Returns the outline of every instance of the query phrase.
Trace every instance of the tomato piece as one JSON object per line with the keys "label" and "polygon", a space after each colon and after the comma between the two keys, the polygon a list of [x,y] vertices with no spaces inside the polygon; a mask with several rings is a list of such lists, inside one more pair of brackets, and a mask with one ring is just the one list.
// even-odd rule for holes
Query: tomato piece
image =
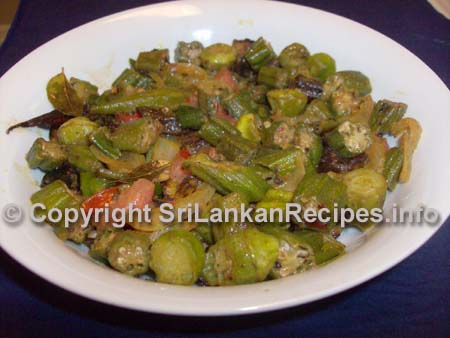
{"label": "tomato piece", "polygon": [[214,115],[214,117],[218,118],[223,119],[229,122],[233,125],[237,124],[237,120],[233,117],[227,114],[227,112],[225,111],[220,103],[217,103],[215,104],[216,112]]}
{"label": "tomato piece", "polygon": [[115,196],[119,191],[119,187],[112,187],[101,191],[95,194],[86,200],[82,203],[82,208],[87,211],[87,210],[101,208],[105,208],[106,205],[111,203],[113,200]]}
{"label": "tomato piece", "polygon": [[128,188],[121,192],[117,199],[111,204],[111,209],[117,208],[122,209],[128,209],[130,203],[133,208],[143,209],[146,205],[150,205],[153,199],[155,188],[154,183],[146,179],[141,178],[136,181]]}
{"label": "tomato piece", "polygon": [[230,70],[224,67],[216,74],[215,79],[224,83],[231,91],[235,92],[239,89],[236,83],[233,78],[232,73]]}
{"label": "tomato piece", "polygon": [[123,123],[129,122],[143,117],[142,116],[139,112],[134,112],[132,113],[120,113],[116,114],[116,119]]}
{"label": "tomato piece", "polygon": [[192,94],[186,97],[186,103],[189,105],[194,107],[198,107],[199,104],[198,99],[198,92],[196,91],[195,90]]}
{"label": "tomato piece", "polygon": [[190,152],[185,148],[182,148],[179,153],[181,157],[182,157],[186,159],[190,157],[191,156],[192,156]]}
{"label": "tomato piece", "polygon": [[[172,162],[169,175],[171,179],[172,179],[178,183],[180,183],[187,177],[191,175],[191,173],[183,167],[184,160],[187,158],[185,153],[184,153],[182,149],[177,155]],[[186,150],[187,153],[189,154],[188,157],[192,155]]]}

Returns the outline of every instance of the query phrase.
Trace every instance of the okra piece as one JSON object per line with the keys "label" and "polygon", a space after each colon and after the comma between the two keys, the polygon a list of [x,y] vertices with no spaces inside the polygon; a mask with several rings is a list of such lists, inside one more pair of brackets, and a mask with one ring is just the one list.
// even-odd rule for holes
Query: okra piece
{"label": "okra piece", "polygon": [[198,41],[186,42],[180,41],[177,45],[175,52],[175,61],[182,63],[189,63],[198,66],[201,64],[201,54],[204,48],[202,44]]}
{"label": "okra piece", "polygon": [[285,69],[273,66],[262,66],[258,73],[257,80],[258,84],[267,86],[271,88],[275,88],[279,89],[286,88],[289,83],[289,72]]}
{"label": "okra piece", "polygon": [[135,94],[128,96],[111,99],[110,101],[103,103],[98,103],[90,107],[90,113],[95,114],[114,114],[122,112],[131,112],[140,107],[145,107],[158,109],[159,108],[164,108],[175,109],[184,103],[186,98],[185,93],[184,93],[177,89],[169,88],[158,88]]}
{"label": "okra piece", "polygon": [[205,140],[213,145],[217,145],[220,141],[224,139],[225,135],[229,136],[238,137],[239,133],[229,122],[223,119],[215,118],[211,118],[205,123],[204,123],[199,132],[199,135]]}
{"label": "okra piece", "polygon": [[108,136],[109,132],[105,127],[102,127],[93,132],[90,136],[90,141],[106,155],[114,159],[119,159],[121,155],[121,151],[113,145],[112,141],[110,140]]}
{"label": "okra piece", "polygon": [[273,113],[275,114],[279,113],[283,116],[294,117],[302,113],[305,108],[308,101],[308,97],[304,93],[297,89],[279,89],[277,90],[272,90],[267,93],[267,97]]}
{"label": "okra piece", "polygon": [[128,88],[130,87],[138,89],[149,89],[153,87],[154,81],[149,77],[143,75],[139,73],[133,69],[125,69],[113,83],[112,86],[119,89],[119,92],[129,92]]}
{"label": "okra piece", "polygon": [[302,150],[307,156],[311,163],[314,168],[317,168],[321,157],[323,152],[323,147],[321,137],[316,134],[308,127],[302,126],[297,130],[294,141],[295,146]]}
{"label": "okra piece", "polygon": [[266,193],[262,200],[264,202],[269,202],[274,201],[283,202],[287,203],[291,201],[293,197],[293,192],[281,189],[276,189],[272,188],[266,191]]}
{"label": "okra piece", "polygon": [[42,138],[37,138],[34,142],[32,146],[28,152],[26,156],[26,160],[30,168],[33,169],[38,168],[42,170],[47,172],[57,168],[61,166],[65,161],[68,158],[63,149],[58,143],[51,141],[47,141]]}
{"label": "okra piece", "polygon": [[174,63],[172,64],[168,64],[162,68],[162,77],[164,81],[165,85],[183,89],[196,89],[199,84],[208,79],[208,75],[206,71],[202,68],[198,66],[193,64],[183,63]]}
{"label": "okra piece", "polygon": [[78,116],[67,121],[60,126],[57,131],[57,136],[59,144],[68,145],[72,144],[89,145],[89,136],[99,127],[98,124],[85,117]]}
{"label": "okra piece", "polygon": [[114,269],[122,273],[133,276],[140,275],[148,271],[149,268],[150,252],[149,248],[151,243],[149,237],[142,233],[135,231],[128,230],[119,233],[115,236],[108,251],[108,261]]}
{"label": "okra piece", "polygon": [[96,100],[98,97],[98,87],[92,84],[87,81],[84,81],[73,77],[71,78],[70,79],[70,84],[76,93],[77,95],[81,100],[83,104],[89,104]]}
{"label": "okra piece", "polygon": [[229,93],[229,89],[226,84],[221,81],[213,80],[205,80],[200,82],[198,86],[198,93],[199,107],[204,111],[211,115],[215,114],[218,110],[218,108],[221,103],[222,98],[226,97]]}
{"label": "okra piece", "polygon": [[356,97],[362,97],[370,94],[372,90],[371,85],[369,78],[362,73],[358,71],[339,71],[328,77],[324,85],[324,96],[329,97],[331,93],[335,92],[339,90],[352,93]]}
{"label": "okra piece", "polygon": [[276,56],[269,42],[260,37],[253,43],[249,51],[245,54],[245,58],[252,69],[258,71],[263,66],[271,62]]}
{"label": "okra piece", "polygon": [[228,67],[236,61],[237,55],[236,50],[231,46],[227,44],[221,43],[216,43],[205,48],[202,52],[200,56],[202,64],[206,69],[213,70],[217,70],[223,67]]}
{"label": "okra piece", "polygon": [[117,229],[106,229],[106,230],[98,234],[96,238],[90,247],[88,254],[94,259],[102,262],[107,263],[107,259],[109,250],[112,243],[114,239],[121,231]]}
{"label": "okra piece", "polygon": [[250,203],[262,199],[269,186],[267,182],[259,176],[254,168],[248,167],[231,162],[226,161],[218,162],[213,161],[205,154],[197,154],[189,158],[184,161],[184,167],[190,171],[195,176],[214,187],[219,193],[224,194],[232,192],[238,192],[243,194]]}
{"label": "okra piece", "polygon": [[89,197],[93,195],[99,191],[103,190],[109,187],[113,184],[113,181],[101,177],[97,177],[94,173],[90,172],[80,172],[80,191],[84,197]]}
{"label": "okra piece", "polygon": [[80,170],[85,171],[94,172],[94,173],[103,167],[102,163],[98,160],[90,150],[88,146],[84,145],[68,145],[67,147],[68,161],[69,163]]}
{"label": "okra piece", "polygon": [[254,113],[257,109],[257,105],[252,99],[251,94],[247,91],[240,91],[229,96],[223,99],[221,102],[223,106],[230,115],[238,119],[245,114],[250,114]]}
{"label": "okra piece", "polygon": [[364,125],[357,123],[353,123],[349,121],[345,121],[332,131],[325,135],[325,140],[327,144],[335,150],[336,150],[339,155],[344,158],[350,158],[363,153],[368,149],[371,143],[370,131]]}
{"label": "okra piece", "polygon": [[152,144],[157,140],[162,128],[159,122],[148,117],[144,117],[136,120],[124,123],[114,130],[110,136],[113,146],[121,150],[134,152],[142,154],[147,152]]}
{"label": "okra piece", "polygon": [[233,285],[253,283],[265,280],[268,276],[278,256],[279,244],[277,238],[259,231],[253,228],[249,228],[220,240],[208,249],[203,270],[203,275],[208,285],[215,286]]}
{"label": "okra piece", "polygon": [[331,211],[334,210],[334,203],[336,203],[338,208],[345,206],[346,200],[346,185],[341,182],[336,180],[326,174],[308,173],[301,181],[294,194],[293,202],[302,204],[303,209],[311,207],[312,208],[319,209],[322,205]]}
{"label": "okra piece", "polygon": [[400,174],[403,164],[403,153],[399,147],[393,147],[387,152],[384,166],[383,175],[385,176],[387,184],[389,191],[393,191],[398,183]]}
{"label": "okra piece", "polygon": [[156,73],[161,71],[162,67],[169,62],[169,53],[168,49],[155,49],[151,51],[139,53],[138,57],[135,63],[134,68],[139,72],[145,74]]}
{"label": "okra piece", "polygon": [[[248,202],[245,196],[240,193],[236,192],[232,192],[224,196],[220,196],[217,200],[217,202],[212,205],[212,207],[219,208],[225,211],[226,209],[231,210],[235,209],[238,215],[240,214],[241,204],[248,208]],[[235,223],[232,217],[228,222],[224,221],[220,223],[212,223],[212,231],[215,242],[227,236],[232,235],[245,229],[249,227],[246,223],[236,222]]]}
{"label": "okra piece", "polygon": [[314,126],[318,125],[322,122],[332,118],[333,117],[328,105],[326,102],[320,99],[313,99],[307,106],[303,114],[298,118],[303,123]]}
{"label": "okra piece", "polygon": [[289,149],[272,151],[270,153],[260,156],[256,157],[253,161],[254,164],[258,164],[268,168],[282,176],[294,170],[296,166],[296,160],[300,154],[300,150],[294,148]]}
{"label": "okra piece", "polygon": [[[80,197],[70,190],[64,182],[60,180],[56,180],[34,193],[32,195],[30,199],[32,204],[42,203],[45,207],[45,211],[39,208],[36,209],[35,214],[37,217],[47,216],[50,209],[56,209],[63,210],[67,208],[79,208],[81,201]],[[59,226],[63,224],[64,220],[58,223],[53,225]]]}
{"label": "okra piece", "polygon": [[157,281],[163,283],[182,285],[192,285],[197,281],[203,268],[205,258],[205,254],[202,243],[193,233],[180,229],[175,229],[161,235],[152,245],[150,253],[150,268],[155,272]]}
{"label": "okra piece", "polygon": [[278,226],[270,225],[263,225],[259,230],[276,238],[279,242],[279,250],[277,259],[270,273],[270,277],[277,279],[285,277],[308,270],[315,265],[314,252],[309,244],[299,238],[296,234],[283,229]]}
{"label": "okra piece", "polygon": [[391,133],[392,126],[402,118],[406,112],[407,108],[407,104],[394,102],[387,100],[381,100],[376,103],[370,119],[370,124],[372,131],[378,134],[387,134]]}
{"label": "okra piece", "polygon": [[277,121],[272,123],[269,127],[264,130],[263,137],[263,145],[269,147],[279,147],[283,149],[287,149],[291,146],[295,136],[295,128],[290,125],[284,121]]}
{"label": "okra piece", "polygon": [[258,117],[254,114],[243,114],[239,119],[236,125],[237,130],[239,130],[242,136],[246,139],[255,142],[259,142],[261,139],[260,126],[262,123],[258,119]]}
{"label": "okra piece", "polygon": [[325,53],[318,53],[310,56],[308,59],[306,64],[312,76],[318,79],[324,83],[328,76],[336,72],[336,67],[335,60],[329,55]]}
{"label": "okra piece", "polygon": [[308,57],[309,59],[310,54],[307,48],[303,45],[299,43],[292,43],[292,44],[284,48],[280,54],[278,59],[280,63],[283,68],[291,68],[299,66],[307,62]]}
{"label": "okra piece", "polygon": [[217,151],[223,155],[229,160],[238,162],[239,163],[246,163],[256,154],[257,150],[258,144],[245,138],[238,134],[238,135],[228,138],[222,138],[216,146]]}
{"label": "okra piece", "polygon": [[333,260],[345,253],[345,246],[341,243],[335,240],[330,236],[321,232],[310,230],[302,229],[294,232],[294,233],[298,240],[302,242],[305,245],[309,246],[310,250],[313,254],[314,260],[315,265],[322,265],[328,263]]}
{"label": "okra piece", "polygon": [[54,232],[58,239],[62,241],[71,241],[78,244],[81,244],[86,241],[88,233],[93,229],[90,226],[82,227],[82,222],[79,221],[68,226],[70,227],[60,226],[54,227]]}
{"label": "okra piece", "polygon": [[78,116],[82,114],[83,110],[83,101],[78,95],[74,88],[73,88],[63,72],[61,72],[55,76],[50,79],[47,85],[47,95],[50,102],[54,108],[62,112],[67,115]]}
{"label": "okra piece", "polygon": [[[347,196],[348,206],[356,211],[359,209],[365,209],[369,211],[375,208],[382,208],[385,200],[387,185],[385,177],[371,169],[361,168],[352,171],[345,174],[343,181],[347,188]],[[365,224],[358,224],[364,228],[372,224],[369,222]]]}
{"label": "okra piece", "polygon": [[199,130],[206,121],[206,115],[200,108],[189,106],[181,106],[175,111],[176,119],[180,124],[182,128],[187,129]]}

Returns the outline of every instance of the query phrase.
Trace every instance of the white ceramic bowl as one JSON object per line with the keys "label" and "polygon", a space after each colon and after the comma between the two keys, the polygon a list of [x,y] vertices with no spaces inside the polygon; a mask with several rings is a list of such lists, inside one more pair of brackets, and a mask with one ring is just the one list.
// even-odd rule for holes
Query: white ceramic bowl
{"label": "white ceramic bowl", "polygon": [[[165,46],[173,51],[177,41],[199,40],[207,45],[214,42],[231,42],[233,38],[256,38],[262,35],[269,40],[277,51],[292,42],[298,41],[304,44],[313,52],[325,51],[335,58],[339,69],[355,69],[363,72],[372,79],[374,97],[403,101],[409,104],[408,115],[417,118],[423,126],[423,136],[414,158],[413,174],[409,183],[401,186],[387,201],[387,206],[395,202],[405,207],[415,207],[419,202],[440,210],[443,222],[449,214],[450,190],[448,136],[450,97],[447,87],[423,62],[397,43],[365,26],[341,17],[315,9],[283,3],[252,1],[186,1],[163,3],[130,10],[97,20],[66,33],[41,46],[19,62],[0,79],[0,143],[1,149],[0,206],[14,202],[27,207],[30,194],[37,189],[36,176],[27,169],[24,155],[40,131],[20,129],[7,136],[4,131],[11,124],[49,111],[51,107],[46,98],[45,87],[49,78],[64,68],[67,74],[92,81],[104,90],[127,64],[128,58],[136,56],[139,51]],[[130,278],[94,263],[83,253],[59,241],[48,226],[36,226],[27,220],[21,225],[13,226],[1,224],[1,246],[14,258],[29,269],[58,286],[89,298],[123,307],[161,313],[191,315],[216,315],[260,312],[302,304],[340,292],[363,282],[387,270],[415,251],[437,230],[438,226],[397,226],[383,227],[363,238],[365,243],[326,267],[283,279],[245,286],[209,288],[171,286]]]}

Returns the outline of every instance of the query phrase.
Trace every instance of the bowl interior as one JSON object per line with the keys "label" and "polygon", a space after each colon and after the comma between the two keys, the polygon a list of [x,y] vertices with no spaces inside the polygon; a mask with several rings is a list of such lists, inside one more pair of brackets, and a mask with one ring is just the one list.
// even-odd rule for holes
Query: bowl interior
{"label": "bowl interior", "polygon": [[[0,165],[0,200],[3,204],[16,203],[27,207],[30,194],[37,189],[38,173],[29,171],[24,160],[24,155],[36,137],[45,133],[37,129],[17,129],[8,136],[4,132],[9,125],[49,111],[51,107],[46,98],[45,87],[49,78],[64,68],[66,74],[91,81],[103,90],[109,87],[112,82],[128,64],[128,59],[137,55],[140,51],[166,47],[173,51],[178,41],[198,40],[207,45],[216,42],[230,43],[235,38],[255,38],[263,36],[270,41],[277,52],[292,42],[301,42],[313,53],[325,51],[335,58],[339,70],[353,69],[362,71],[371,79],[374,99],[384,98],[409,104],[408,115],[419,120],[423,128],[423,136],[414,158],[412,179],[389,196],[386,207],[396,203],[403,207],[413,208],[421,203],[440,211],[443,223],[448,214],[450,179],[446,171],[450,162],[446,139],[447,128],[450,123],[448,89],[431,70],[416,57],[395,42],[364,26],[338,16],[310,8],[282,3],[255,1],[242,1],[218,2],[186,1],[166,3],[144,7],[116,14],[77,28],[49,42],[28,55],[0,79],[0,116],[2,161]],[[48,227],[35,225],[28,221],[16,226],[1,225],[1,245],[6,251],[31,270],[62,287],[97,300],[126,307],[162,313],[212,315],[256,312],[304,303],[330,295],[358,284],[386,270],[413,252],[436,231],[437,226],[383,226],[360,238],[364,245],[352,245],[347,255],[323,268],[280,280],[245,286],[218,288],[181,287],[151,283],[126,277],[92,262],[83,252],[63,244],[53,235]]]}

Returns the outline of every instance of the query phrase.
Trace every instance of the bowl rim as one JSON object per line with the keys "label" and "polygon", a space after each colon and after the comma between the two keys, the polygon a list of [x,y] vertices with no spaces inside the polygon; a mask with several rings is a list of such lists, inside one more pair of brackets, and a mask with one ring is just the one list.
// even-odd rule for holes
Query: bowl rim
{"label": "bowl rim", "polygon": [[[296,298],[282,300],[268,304],[263,304],[253,307],[234,309],[217,309],[213,311],[205,309],[187,309],[168,307],[164,308],[160,306],[141,306],[128,300],[122,300],[118,302],[112,299],[98,294],[88,288],[79,289],[75,285],[59,279],[57,274],[49,274],[45,272],[38,266],[30,264],[27,257],[19,255],[0,237],[0,245],[8,254],[26,268],[45,280],[66,290],[90,299],[111,305],[123,307],[128,309],[173,315],[198,316],[236,315],[256,313],[287,308],[316,301],[355,287],[379,275],[393,267],[411,255],[417,250],[447,222],[448,214],[440,225],[432,228],[412,247],[388,262],[383,262],[359,278],[355,278],[350,282],[330,288],[318,294],[305,297],[300,303]],[[194,0],[176,0],[141,6],[122,11],[93,20],[72,29],[42,44],[13,65],[0,79],[5,82],[14,69],[21,67],[23,62],[34,57],[41,49],[59,40],[64,39],[75,31],[81,31],[94,25],[103,23],[109,20],[133,13],[152,7],[183,4],[192,4],[199,6],[207,3]],[[308,10],[323,15],[330,16],[337,20],[349,23],[369,34],[374,34],[407,53],[429,71],[441,85],[447,87],[435,72],[418,57],[400,44],[383,34],[363,24],[345,17],[316,8],[289,3],[264,0],[257,2],[272,3],[288,8]],[[169,288],[179,288],[179,286],[165,286]],[[229,288],[241,288],[247,286],[226,287]],[[234,4],[238,5],[238,1],[230,1]]]}

